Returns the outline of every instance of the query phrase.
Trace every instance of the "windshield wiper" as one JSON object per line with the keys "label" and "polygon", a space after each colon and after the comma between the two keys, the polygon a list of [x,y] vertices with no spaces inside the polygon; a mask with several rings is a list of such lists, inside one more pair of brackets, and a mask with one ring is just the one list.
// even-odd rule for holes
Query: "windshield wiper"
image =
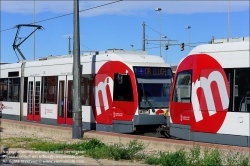
{"label": "windshield wiper", "polygon": [[142,86],[142,90],[144,99],[149,105],[152,110],[153,114],[155,111],[155,110],[153,106],[150,101],[149,102],[145,93],[143,84],[141,81]]}

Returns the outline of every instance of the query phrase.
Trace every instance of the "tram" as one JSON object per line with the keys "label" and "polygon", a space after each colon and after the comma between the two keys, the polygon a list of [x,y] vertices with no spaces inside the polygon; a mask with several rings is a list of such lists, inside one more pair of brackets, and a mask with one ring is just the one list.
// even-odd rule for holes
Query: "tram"
{"label": "tram", "polygon": [[241,38],[225,40],[227,39],[214,40],[212,44],[204,44],[196,47],[184,58],[180,61],[175,75],[171,92],[169,108],[170,112],[170,135],[176,137],[187,140],[203,142],[216,143],[230,145],[243,146],[250,147],[250,89],[250,52],[249,37],[243,37]]}
{"label": "tram", "polygon": [[[81,66],[81,88],[82,122],[84,129],[122,133],[131,133],[140,130],[146,130],[151,126],[159,126],[166,123],[166,117],[163,115],[168,111],[170,92],[173,78],[170,65],[165,63],[163,59],[158,56],[148,55],[146,51],[133,51],[114,49],[110,49],[105,51],[84,53],[80,56]],[[31,61],[23,60],[17,63],[7,64],[1,64],[0,69],[0,97],[2,114],[2,118],[23,121],[29,121],[39,123],[54,125],[63,125],[72,126],[73,96],[73,77],[72,73],[73,65],[73,59],[72,55],[65,55],[63,56],[50,56]]]}

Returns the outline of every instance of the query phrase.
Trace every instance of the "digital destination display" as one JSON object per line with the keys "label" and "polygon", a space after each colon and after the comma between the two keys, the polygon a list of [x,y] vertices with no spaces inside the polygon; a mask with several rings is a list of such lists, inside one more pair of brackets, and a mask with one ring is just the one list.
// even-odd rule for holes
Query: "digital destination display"
{"label": "digital destination display", "polygon": [[171,76],[171,72],[170,68],[162,67],[134,67],[134,69],[135,75],[140,76],[147,76],[162,77],[166,77]]}

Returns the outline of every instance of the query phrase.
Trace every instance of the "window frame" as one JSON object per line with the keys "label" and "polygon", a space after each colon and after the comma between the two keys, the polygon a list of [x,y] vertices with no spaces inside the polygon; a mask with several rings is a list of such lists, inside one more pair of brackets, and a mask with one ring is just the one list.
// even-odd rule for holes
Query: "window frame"
{"label": "window frame", "polygon": [[[95,80],[96,74],[82,74],[81,77],[81,82],[80,84],[81,88],[81,93],[80,91],[81,97],[81,105],[84,106],[92,106],[94,98],[94,94]],[[87,84],[85,85],[86,81],[87,81]],[[87,94],[84,92],[87,91]],[[85,87],[87,85],[86,89]],[[88,88],[89,85],[89,90]],[[84,80],[85,78],[86,80]]]}
{"label": "window frame", "polygon": [[[41,97],[41,103],[44,104],[57,104],[57,100],[58,86],[58,76],[42,76],[42,85],[41,89],[42,87],[41,92],[42,90]],[[55,96],[52,103],[52,101],[50,101],[48,103],[48,94],[50,90],[50,87],[54,87],[54,92],[55,90],[54,96]],[[48,86],[48,79],[51,78],[55,78],[55,84]],[[45,86],[45,80],[47,77],[46,84]],[[45,88],[46,85],[46,90]],[[46,98],[46,102],[45,100]]]}
{"label": "window frame", "polygon": [[[171,99],[172,101],[170,102],[181,103],[191,103],[192,101],[192,78],[193,72],[190,68],[190,70],[184,70],[180,72],[177,73],[176,78],[174,84],[173,90],[173,94]],[[183,73],[188,73],[186,72],[191,72],[187,74],[190,74],[190,86],[189,84],[190,88],[189,95],[190,97],[189,102],[178,101],[177,99],[177,101],[175,100],[176,92],[176,87],[178,84],[178,77]]]}
{"label": "window frame", "polygon": [[[128,74],[114,73],[114,78],[113,93],[113,101],[118,102],[134,102],[135,99],[134,98],[133,87],[132,82],[131,75]],[[131,94],[129,96],[129,93],[123,94],[121,95],[125,98],[123,99],[119,99],[116,93],[117,93],[117,90],[121,88],[115,86],[119,85],[117,78],[118,74],[121,74],[123,76],[123,80],[124,82],[124,77],[128,77],[130,79],[128,79],[130,84],[125,85],[125,87],[130,88],[130,90]],[[121,83],[120,85],[122,85]],[[127,100],[128,99],[130,100]]]}

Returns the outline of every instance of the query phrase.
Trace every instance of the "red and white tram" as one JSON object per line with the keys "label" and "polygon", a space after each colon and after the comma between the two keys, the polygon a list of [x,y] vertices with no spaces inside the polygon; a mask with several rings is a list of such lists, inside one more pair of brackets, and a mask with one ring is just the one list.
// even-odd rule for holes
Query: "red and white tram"
{"label": "red and white tram", "polygon": [[188,140],[213,143],[242,146],[250,147],[250,61],[249,38],[239,38],[237,39],[230,39],[228,43],[226,40],[218,40],[211,44],[200,45],[196,47],[184,58],[180,61],[175,75],[170,97],[170,103],[169,107],[170,111],[170,135],[183,139]]}
{"label": "red and white tram", "polygon": [[[168,109],[170,92],[172,81],[172,71],[169,65],[165,63],[163,59],[157,56],[147,55],[146,51],[131,51],[117,50],[113,49],[102,52],[92,53],[81,55],[82,74],[81,79],[82,122],[84,129],[125,133],[130,133],[136,130],[143,129],[147,129],[147,126],[158,126],[165,124],[166,120],[163,114]],[[67,56],[51,56],[34,61],[22,61],[12,64],[2,64],[0,67],[0,97],[2,112],[2,118],[35,122],[54,125],[72,125],[73,79],[72,72],[73,58],[71,54]]]}

